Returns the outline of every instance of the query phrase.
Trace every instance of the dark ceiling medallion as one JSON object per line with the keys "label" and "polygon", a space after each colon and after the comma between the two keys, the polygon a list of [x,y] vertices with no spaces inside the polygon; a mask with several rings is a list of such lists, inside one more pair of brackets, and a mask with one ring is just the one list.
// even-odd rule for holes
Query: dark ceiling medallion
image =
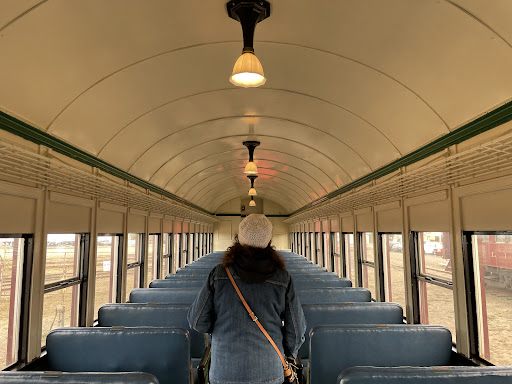
{"label": "dark ceiling medallion", "polygon": [[247,52],[254,53],[253,43],[256,24],[269,17],[270,15],[270,2],[263,0],[257,1],[253,1],[231,0],[226,5],[229,17],[234,19],[240,22],[242,26],[244,44],[243,53]]}

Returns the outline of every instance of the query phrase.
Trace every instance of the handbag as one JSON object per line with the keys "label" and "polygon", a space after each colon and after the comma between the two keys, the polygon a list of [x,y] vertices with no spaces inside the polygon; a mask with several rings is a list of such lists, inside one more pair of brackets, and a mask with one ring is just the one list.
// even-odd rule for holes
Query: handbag
{"label": "handbag", "polygon": [[261,324],[258,319],[245,300],[233,278],[228,268],[226,266],[225,269],[230,280],[237,293],[249,315],[269,341],[276,351],[282,363],[284,372],[284,384],[296,384],[298,383],[296,371],[295,359],[291,356],[285,360],[279,349],[276,345],[273,340]]}

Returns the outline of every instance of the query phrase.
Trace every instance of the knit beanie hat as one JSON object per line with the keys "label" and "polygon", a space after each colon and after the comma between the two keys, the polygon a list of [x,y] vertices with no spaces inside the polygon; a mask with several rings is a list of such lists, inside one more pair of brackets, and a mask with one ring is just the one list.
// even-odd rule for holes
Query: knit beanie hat
{"label": "knit beanie hat", "polygon": [[251,214],[242,220],[239,226],[238,239],[240,244],[243,245],[259,248],[266,248],[271,240],[272,236],[272,225],[265,215],[261,214]]}

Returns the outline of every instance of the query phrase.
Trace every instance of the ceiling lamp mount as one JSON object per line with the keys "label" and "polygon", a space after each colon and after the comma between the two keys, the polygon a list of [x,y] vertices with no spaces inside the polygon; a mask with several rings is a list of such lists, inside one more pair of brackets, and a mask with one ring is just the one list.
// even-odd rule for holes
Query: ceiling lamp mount
{"label": "ceiling lamp mount", "polygon": [[260,141],[245,141],[244,140],[243,145],[247,147],[249,152],[249,161],[246,166],[244,172],[244,173],[249,174],[257,174],[258,170],[256,165],[253,160],[254,151],[256,147],[260,145]]}
{"label": "ceiling lamp mount", "polygon": [[262,65],[254,53],[254,36],[256,24],[270,16],[270,3],[264,0],[254,1],[232,0],[226,4],[228,16],[240,22],[242,26],[244,45],[242,54],[236,62],[233,71],[230,82],[237,86],[246,87],[257,87],[264,84],[266,81],[263,71]]}
{"label": "ceiling lamp mount", "polygon": [[259,176],[255,175],[250,175],[246,176],[251,180],[251,187],[248,193],[248,195],[252,197],[257,195],[257,192],[255,188],[254,187],[254,183],[255,179]]}

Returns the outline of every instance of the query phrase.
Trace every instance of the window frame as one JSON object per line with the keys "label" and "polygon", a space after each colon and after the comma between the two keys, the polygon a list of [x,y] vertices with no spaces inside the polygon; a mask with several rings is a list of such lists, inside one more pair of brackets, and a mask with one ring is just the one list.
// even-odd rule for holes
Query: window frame
{"label": "window frame", "polygon": [[18,342],[17,361],[3,368],[6,371],[18,370],[28,364],[29,323],[30,317],[30,306],[31,300],[30,293],[30,289],[32,278],[34,254],[34,234],[23,234],[17,233],[15,234],[0,234],[0,238],[20,238],[24,240],[24,244],[23,248],[24,256],[23,265],[21,275],[22,276],[20,302],[19,325]]}
{"label": "window frame", "polygon": [[480,336],[478,330],[478,318],[476,298],[475,274],[473,252],[473,247],[472,236],[474,235],[478,236],[503,235],[512,235],[512,231],[462,231],[462,248],[464,268],[464,273],[467,313],[467,324],[469,336],[470,356],[472,360],[482,365],[493,366],[494,364],[480,356],[479,340]]}
{"label": "window frame", "polygon": [[[156,236],[156,244],[153,245],[153,247],[156,247],[156,275],[152,277],[155,279],[160,279],[161,277],[161,272],[163,261],[163,256],[162,259],[162,265],[160,262],[160,255],[162,251],[161,246],[161,240],[163,236],[163,234],[159,232],[155,233],[149,233],[148,236],[148,243],[149,241],[149,236]],[[149,248],[148,250],[148,269],[149,267]],[[148,277],[149,275],[149,268],[148,270]],[[151,281],[148,281],[148,286],[150,282]]]}
{"label": "window frame", "polygon": [[[78,325],[81,327],[86,326],[87,294],[88,277],[90,253],[90,233],[75,233],[75,235],[80,235],[79,246],[79,257],[78,261],[79,267],[78,272],[78,276],[58,281],[44,285],[43,294],[54,292],[63,289],[77,285],[81,285],[78,295]],[[45,277],[46,275],[46,264],[45,266]]]}
{"label": "window frame", "polygon": [[[77,321],[79,327],[85,327],[87,319],[87,308],[88,290],[89,272],[90,250],[90,233],[79,233],[81,232],[72,234],[81,236],[79,242],[78,276],[54,282],[48,284],[44,284],[43,291],[43,312],[44,310],[44,295],[48,293],[55,292],[60,290],[78,285],[80,285],[78,292],[78,317]],[[41,349],[43,352],[46,348],[45,344]],[[46,277],[46,262],[44,276]],[[47,238],[50,233],[47,233],[46,242],[48,241]]]}
{"label": "window frame", "polygon": [[409,272],[411,280],[411,284],[410,288],[412,293],[413,302],[412,309],[412,319],[414,324],[421,324],[420,293],[420,289],[419,282],[429,283],[444,288],[449,289],[453,292],[454,288],[453,283],[439,277],[426,275],[421,272],[420,263],[420,259],[422,242],[420,241],[419,234],[427,231],[411,231],[409,234],[409,247],[410,263],[411,267]]}
{"label": "window frame", "polygon": [[[124,255],[124,235],[121,233],[99,233],[95,235],[98,237],[103,236],[118,237],[118,248],[117,252],[118,256],[116,272],[115,292],[113,292],[113,298],[115,303],[121,303],[122,279],[122,266]],[[94,290],[96,293],[96,283],[97,281],[95,277],[94,285],[95,283]],[[95,251],[97,256],[97,243]],[[93,303],[93,307],[95,307],[95,303]],[[96,275],[96,269],[95,272]],[[96,294],[95,297],[96,300]]]}
{"label": "window frame", "polygon": [[[126,267],[123,271],[123,263],[118,262],[118,266],[122,269],[122,273],[126,273],[126,277],[128,275],[128,271],[131,269],[139,268],[139,288],[143,286],[144,276],[145,254],[145,245],[146,237],[144,233],[132,232],[139,237],[139,250],[140,254],[138,262],[127,263]],[[117,302],[121,302],[120,291],[119,293]],[[127,258],[128,256],[127,251],[123,256]],[[130,233],[127,235],[129,239],[129,237]],[[127,287],[127,280],[126,285]]]}
{"label": "window frame", "polygon": [[[358,286],[363,288],[363,265],[367,265],[369,267],[373,268],[374,274],[374,280],[375,288],[380,290],[380,287],[377,286],[377,282],[375,280],[375,276],[376,260],[378,256],[374,253],[374,260],[373,262],[363,259],[363,242],[365,242],[365,233],[374,233],[369,231],[363,232],[356,232],[357,239],[356,246],[357,246],[356,251],[357,258],[358,280]],[[375,291],[374,295],[377,296],[376,293]]]}

